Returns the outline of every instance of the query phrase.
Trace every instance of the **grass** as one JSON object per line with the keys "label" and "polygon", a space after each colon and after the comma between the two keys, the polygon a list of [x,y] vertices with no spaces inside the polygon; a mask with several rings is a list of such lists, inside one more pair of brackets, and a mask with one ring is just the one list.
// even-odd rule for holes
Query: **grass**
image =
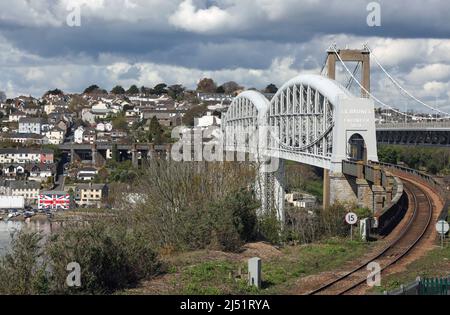
{"label": "grass", "polygon": [[381,278],[381,286],[372,288],[370,292],[378,293],[395,289],[400,287],[401,284],[407,284],[413,282],[418,276],[423,277],[442,277],[450,275],[450,242],[447,240],[444,248],[437,247],[429,252],[424,256],[408,265],[404,271],[387,276]]}
{"label": "grass", "polygon": [[287,293],[294,283],[299,278],[318,273],[335,269],[340,267],[346,262],[360,256],[367,250],[368,244],[362,242],[339,239],[330,239],[323,242],[299,247],[295,246],[284,249],[284,255],[277,259],[267,262],[262,268],[265,285],[264,293],[270,294],[283,293]]}
{"label": "grass", "polygon": [[323,184],[322,180],[310,180],[305,186],[305,191],[317,197],[318,198],[318,202],[321,202],[323,199]]}
{"label": "grass", "polygon": [[[248,286],[246,277],[247,269],[247,259],[237,254],[210,255],[209,251],[201,251],[178,254],[173,254],[167,262],[167,275],[170,279],[162,294],[195,294],[206,295],[239,294],[289,294],[289,291],[298,279],[309,275],[336,269],[346,262],[364,254],[370,245],[357,241],[351,241],[347,239],[334,238],[322,242],[307,245],[287,246],[282,249],[280,255],[262,260],[262,288],[258,289]],[[240,268],[244,275],[240,278],[234,278]],[[145,286],[152,286],[151,281],[143,285],[142,289],[145,294]],[[156,290],[150,290],[153,294]]]}

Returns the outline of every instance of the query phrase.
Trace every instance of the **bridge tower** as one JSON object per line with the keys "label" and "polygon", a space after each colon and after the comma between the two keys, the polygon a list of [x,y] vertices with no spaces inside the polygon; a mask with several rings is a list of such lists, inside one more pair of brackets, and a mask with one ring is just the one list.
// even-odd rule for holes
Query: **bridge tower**
{"label": "bridge tower", "polygon": [[[370,91],[370,51],[366,49],[359,50],[351,49],[338,49],[337,52],[333,50],[327,50],[327,61],[326,61],[328,76],[331,80],[336,80],[336,62],[340,61],[337,55],[337,53],[342,61],[357,62],[361,62],[361,76],[362,80],[361,84],[363,87],[361,90],[361,97],[368,98],[366,91]],[[329,170],[324,169],[323,188],[323,207],[325,208],[329,207],[330,203],[330,177]],[[364,155],[364,158],[367,162],[367,155]]]}
{"label": "bridge tower", "polygon": [[340,60],[337,55],[338,54],[342,61],[357,62],[361,62],[362,65],[361,70],[361,79],[362,77],[361,85],[365,88],[361,90],[361,97],[367,98],[369,97],[365,90],[370,91],[370,51],[365,49],[360,50],[348,49],[339,49],[336,54],[335,50],[327,50],[327,62],[328,78],[335,80],[336,78],[336,62]]}

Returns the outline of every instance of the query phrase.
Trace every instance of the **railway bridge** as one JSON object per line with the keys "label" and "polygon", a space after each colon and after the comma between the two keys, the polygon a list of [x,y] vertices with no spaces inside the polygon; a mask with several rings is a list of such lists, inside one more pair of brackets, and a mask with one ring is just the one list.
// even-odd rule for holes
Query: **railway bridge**
{"label": "railway bridge", "polygon": [[[284,222],[284,161],[290,160],[318,167],[324,169],[324,208],[335,201],[354,199],[355,194],[364,195],[363,191],[371,188],[371,196],[376,195],[375,199],[386,199],[386,191],[377,181],[370,185],[364,179],[356,180],[345,175],[342,168],[342,161],[358,160],[367,161],[378,161],[374,109],[374,102],[364,93],[370,88],[368,51],[342,50],[328,52],[328,77],[310,74],[300,75],[286,82],[270,100],[257,91],[246,91],[240,94],[234,99],[222,121],[222,127],[225,137],[225,150],[232,152],[243,152],[253,155],[260,164],[260,174],[256,186],[262,205],[261,210],[265,211],[270,208],[276,209],[279,220]],[[334,79],[336,59],[363,61],[362,73],[364,84],[361,97],[356,96]],[[360,202],[370,208],[375,209],[379,202],[360,197]]]}
{"label": "railway bridge", "polygon": [[[270,100],[257,91],[246,91],[238,95],[232,102],[222,121],[225,151],[252,155],[259,164],[260,171],[256,185],[256,189],[262,205],[261,210],[276,209],[279,220],[284,221],[285,161],[290,160],[322,168],[324,172],[323,206],[327,207],[337,201],[353,201],[378,213],[394,203],[401,201],[395,191],[401,185],[398,179],[378,164],[377,143],[390,143],[391,139],[417,144],[422,141],[434,143],[438,142],[444,145],[450,141],[450,137],[446,137],[447,127],[442,126],[426,127],[426,136],[412,136],[410,130],[392,126],[375,125],[374,104],[382,102],[370,93],[370,49],[366,48],[362,50],[345,50],[330,49],[327,53],[327,76],[310,74],[300,75],[286,82]],[[361,96],[353,95],[349,90],[335,80],[336,64],[339,60],[361,88]],[[362,63],[361,71],[362,83],[357,80],[343,61],[354,61]]]}
{"label": "railway bridge", "polygon": [[409,145],[419,146],[450,147],[450,121],[424,121],[426,122],[390,123],[377,124],[376,127],[377,143],[382,144]]}
{"label": "railway bridge", "polygon": [[151,143],[136,143],[132,144],[122,143],[112,143],[96,142],[91,144],[65,143],[58,146],[61,151],[69,156],[70,162],[85,160],[91,161],[92,165],[101,166],[105,164],[107,159],[112,157],[112,155],[117,154],[117,159],[122,160],[131,160],[134,166],[138,166],[139,162],[156,157],[166,157],[170,154],[171,148],[171,144],[158,145]]}

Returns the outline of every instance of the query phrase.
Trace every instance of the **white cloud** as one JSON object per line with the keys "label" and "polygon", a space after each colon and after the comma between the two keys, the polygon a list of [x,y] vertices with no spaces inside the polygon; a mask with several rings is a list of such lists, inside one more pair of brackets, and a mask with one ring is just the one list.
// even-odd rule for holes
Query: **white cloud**
{"label": "white cloud", "polygon": [[429,81],[441,80],[446,79],[450,79],[450,64],[430,64],[420,67],[414,67],[410,73],[406,76],[406,80],[409,80],[415,83],[421,83]]}
{"label": "white cloud", "polygon": [[176,27],[189,31],[203,33],[210,33],[226,29],[233,25],[235,21],[227,11],[215,6],[211,6],[205,9],[199,9],[195,7],[192,0],[184,0],[179,6],[176,12],[169,17],[169,22]]}
{"label": "white cloud", "polygon": [[429,96],[434,96],[432,97],[438,96],[442,94],[446,94],[449,90],[449,83],[447,82],[430,81],[432,82],[428,82],[423,85],[424,91],[429,93]]}

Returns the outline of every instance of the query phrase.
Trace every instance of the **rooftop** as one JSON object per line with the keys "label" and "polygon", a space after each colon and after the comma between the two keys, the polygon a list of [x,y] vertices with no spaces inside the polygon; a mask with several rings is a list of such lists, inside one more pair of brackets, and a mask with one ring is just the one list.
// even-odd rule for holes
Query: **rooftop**
{"label": "rooftop", "polygon": [[29,153],[27,154],[33,153],[37,153],[50,154],[54,153],[53,150],[44,148],[21,148],[17,147],[15,148],[0,148],[0,154],[24,154]]}
{"label": "rooftop", "polygon": [[19,118],[19,123],[43,123],[43,119],[41,118],[29,117]]}

